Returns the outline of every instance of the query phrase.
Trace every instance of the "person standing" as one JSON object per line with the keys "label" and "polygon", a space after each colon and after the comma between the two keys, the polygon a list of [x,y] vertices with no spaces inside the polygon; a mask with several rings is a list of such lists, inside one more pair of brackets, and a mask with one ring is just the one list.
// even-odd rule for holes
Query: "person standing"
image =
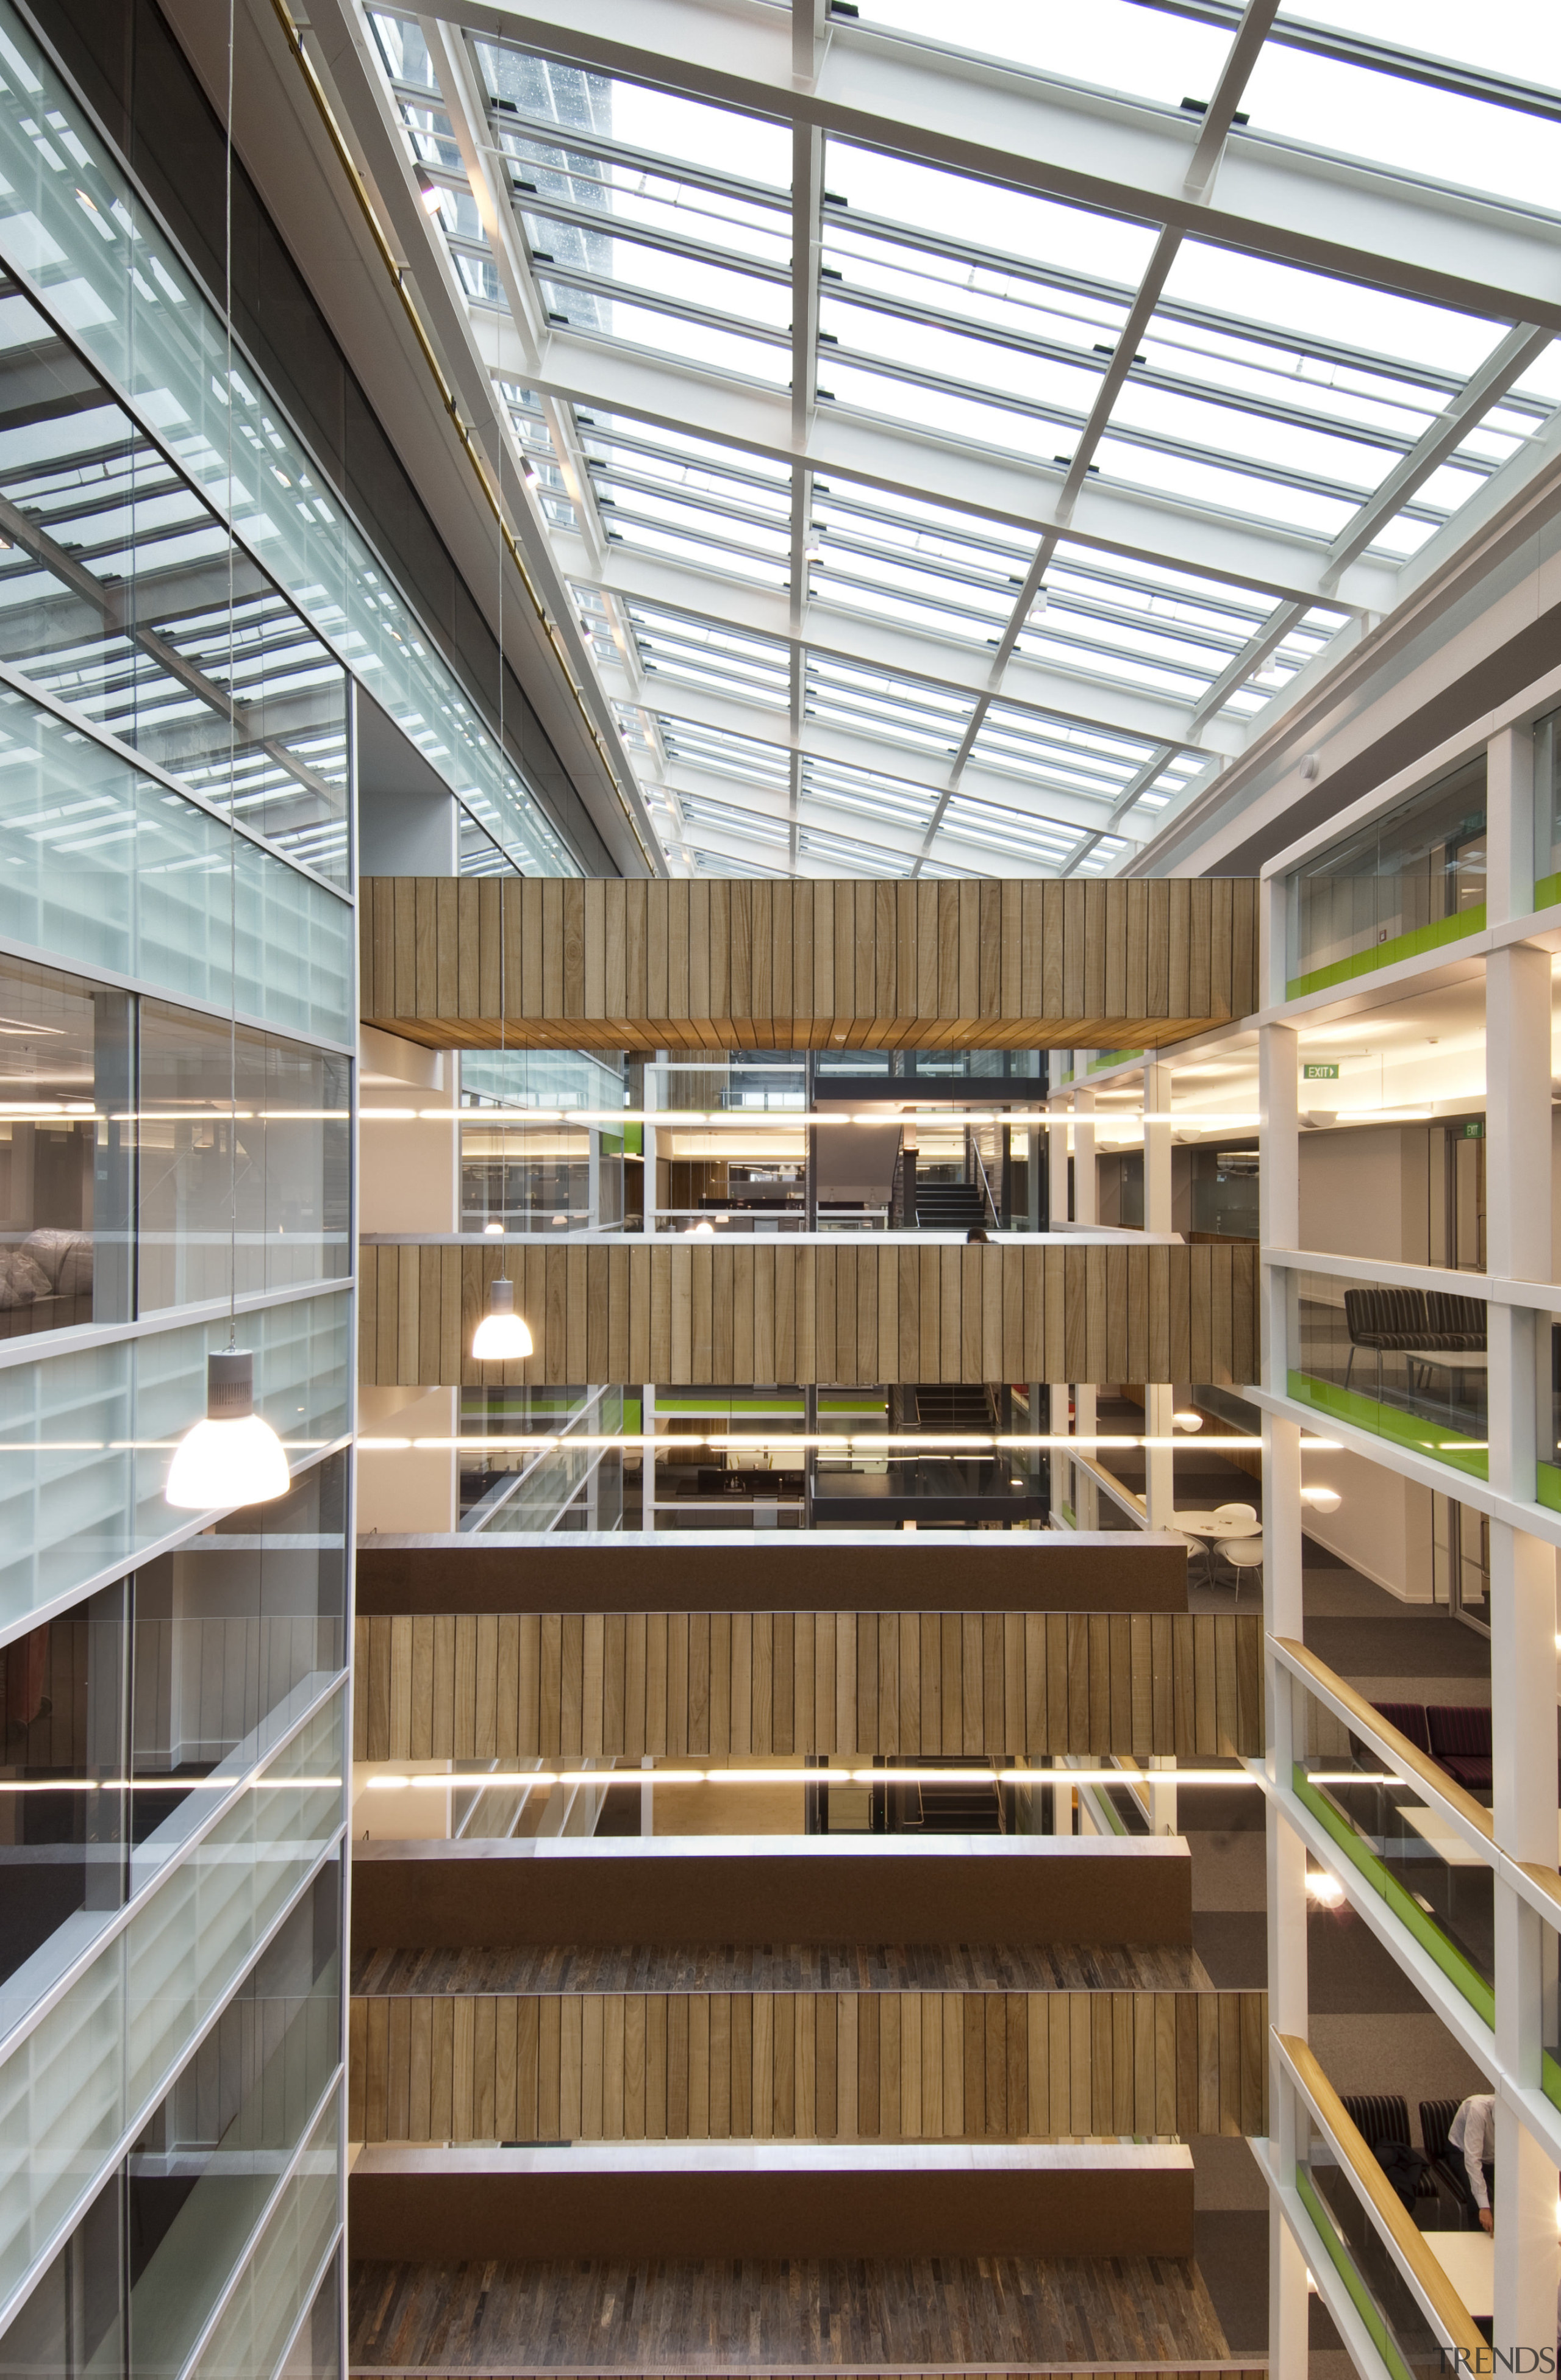
{"label": "person standing", "polygon": [[1494,2216],[1491,2204],[1495,2135],[1494,2094],[1469,2095],[1458,2108],[1447,2133],[1448,2149],[1461,2155],[1482,2229],[1489,2233],[1494,2230]]}

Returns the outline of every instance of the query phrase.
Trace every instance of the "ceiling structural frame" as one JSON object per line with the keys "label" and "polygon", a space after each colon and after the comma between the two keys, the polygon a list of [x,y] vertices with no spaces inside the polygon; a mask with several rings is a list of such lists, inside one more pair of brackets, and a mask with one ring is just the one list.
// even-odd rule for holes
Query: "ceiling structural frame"
{"label": "ceiling structural frame", "polygon": [[[319,0],[350,32],[358,70],[340,94],[353,125],[369,105],[425,254],[412,261],[461,312],[466,349],[525,462],[523,544],[546,551],[574,650],[632,761],[653,828],[674,868],[805,874],[1112,873],[1242,752],[1295,688],[1394,608],[1403,569],[1458,543],[1459,505],[1540,468],[1552,401],[1523,385],[1561,329],[1553,225],[1528,210],[1247,132],[1240,104],[1278,17],[1278,0],[1216,11],[1229,41],[1209,100],[1172,111],[830,16],[828,1],[549,0],[542,6]],[[1112,216],[1144,240],[1134,280],[1041,266],[1010,248],[873,212],[825,188],[831,144]],[[1306,327],[1248,320],[1168,289],[1189,241],[1473,314],[1493,342],[1479,362],[1410,362]],[[976,390],[1025,440],[958,435],[938,421],[969,393],[893,346],[921,334],[1056,370],[1089,400],[1029,397],[1010,372]],[[683,161],[666,141],[632,139],[635,95],[744,113],[788,163]],[[1163,426],[1192,396],[1245,427],[1215,459],[1241,501],[1198,489],[1209,431]],[[880,407],[819,386],[822,362],[891,393]],[[965,302],[985,272],[1022,290],[1018,311]],[[1221,340],[1247,340],[1240,371],[1204,370]],[[1088,355],[1055,336],[1058,322],[1100,325]]]}

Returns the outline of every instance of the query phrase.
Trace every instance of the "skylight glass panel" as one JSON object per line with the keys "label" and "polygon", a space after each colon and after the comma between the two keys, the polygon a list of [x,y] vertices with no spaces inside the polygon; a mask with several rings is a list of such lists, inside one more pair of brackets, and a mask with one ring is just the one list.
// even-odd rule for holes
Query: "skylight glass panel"
{"label": "skylight glass panel", "polygon": [[690,828],[705,827],[747,837],[760,844],[786,846],[789,843],[791,830],[788,820],[705,796],[685,795],[680,797],[684,820]]}
{"label": "skylight glass panel", "polygon": [[755,584],[780,588],[786,581],[790,562],[790,475],[749,468],[729,450],[692,451],[700,442],[685,441],[663,449],[641,427],[577,415],[579,432],[603,523],[610,534],[631,548],[699,568],[719,569]]}
{"label": "skylight glass panel", "polygon": [[1254,325],[1275,332],[1300,349],[1313,346],[1321,356],[1347,349],[1361,359],[1378,358],[1451,375],[1459,384],[1474,371],[1505,335],[1505,326],[1413,298],[1191,239],[1179,247],[1162,294],[1161,311],[1182,306],[1202,310],[1230,330]]}
{"label": "skylight glass panel", "polygon": [[[1082,0],[1082,5],[1039,8],[1030,0],[988,0],[968,30],[979,29],[981,40],[962,44],[974,54],[1054,76],[1175,106],[1187,93],[1206,98],[1214,88],[1230,44],[1226,29],[1134,6],[1131,0]],[[862,0],[862,21],[946,46],[967,29],[966,22],[950,12],[945,0]]]}
{"label": "skylight glass panel", "polygon": [[1527,0],[1487,0],[1476,10],[1464,0],[1320,0],[1315,7],[1280,10],[1279,27],[1300,27],[1319,22],[1367,39],[1511,78],[1514,81],[1561,91],[1561,17]]}
{"label": "skylight glass panel", "polygon": [[1287,687],[1297,674],[1320,653],[1345,620],[1346,615],[1318,606],[1291,625],[1277,646],[1244,682],[1228,693],[1221,709],[1235,716],[1252,716],[1267,706],[1274,697]]}
{"label": "skylight glass panel", "polygon": [[1020,778],[1037,786],[1093,796],[1106,806],[1114,803],[1160,748],[1146,741],[996,701],[990,705],[972,747],[971,760],[985,768]]}
{"label": "skylight glass panel", "polygon": [[956,792],[950,796],[940,823],[938,842],[946,840],[1000,856],[993,873],[1001,873],[1001,856],[1018,856],[1036,865],[1054,868],[1061,864],[1079,841],[1079,829]]}
{"label": "skylight glass panel", "polygon": [[803,758],[801,771],[802,791],[817,804],[917,832],[923,832],[930,822],[939,795],[936,790],[810,753]]}
{"label": "skylight glass panel", "polygon": [[1192,785],[1203,776],[1210,764],[1200,754],[1180,753],[1168,759],[1136,798],[1131,810],[1123,814],[1123,824],[1143,819],[1144,835],[1155,832],[1164,812],[1179,805]]}
{"label": "skylight glass panel", "polygon": [[789,704],[789,653],[783,644],[635,601],[624,606],[645,674],[678,680],[770,708],[786,709]]}
{"label": "skylight glass panel", "polygon": [[696,848],[693,855],[696,872],[708,877],[748,879],[783,879],[792,872],[788,869],[765,867],[757,863],[736,859],[730,856]]}
{"label": "skylight glass panel", "polygon": [[657,714],[662,745],[670,762],[743,781],[784,794],[789,788],[791,770],[790,752],[783,747],[769,745],[725,729],[714,727],[663,712]]}
{"label": "skylight glass panel", "polygon": [[1287,45],[1265,44],[1245,88],[1242,104],[1254,130],[1277,133],[1432,183],[1487,194],[1556,216],[1561,212],[1561,121],[1472,95],[1431,87],[1420,80],[1373,70],[1365,64],[1316,55]]}
{"label": "skylight glass panel", "polygon": [[973,698],[893,674],[810,652],[805,668],[805,716],[841,723],[926,753],[955,753],[974,709]]}
{"label": "skylight glass panel", "polygon": [[799,856],[844,871],[881,878],[902,878],[909,875],[914,861],[910,857],[877,845],[862,844],[805,824],[799,831]]}
{"label": "skylight glass panel", "polygon": [[659,91],[551,63],[493,43],[478,42],[476,52],[538,285],[557,324],[677,355],[685,361],[781,384],[788,374],[790,299],[790,137],[778,128]]}
{"label": "skylight glass panel", "polygon": [[815,600],[964,642],[995,641],[1006,626],[1034,550],[1033,540],[1014,539],[1000,543],[967,516],[901,498],[891,507],[865,492],[814,481],[808,591]]}

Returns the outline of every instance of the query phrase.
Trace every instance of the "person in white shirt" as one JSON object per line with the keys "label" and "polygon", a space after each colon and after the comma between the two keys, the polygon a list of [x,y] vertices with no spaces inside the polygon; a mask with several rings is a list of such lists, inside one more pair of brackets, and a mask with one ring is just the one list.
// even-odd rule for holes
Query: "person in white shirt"
{"label": "person in white shirt", "polygon": [[1494,2230],[1485,2168],[1494,2168],[1495,2134],[1494,2095],[1486,2094],[1468,2096],[1458,2107],[1447,2132],[1449,2149],[1461,2155],[1482,2228],[1487,2232]]}

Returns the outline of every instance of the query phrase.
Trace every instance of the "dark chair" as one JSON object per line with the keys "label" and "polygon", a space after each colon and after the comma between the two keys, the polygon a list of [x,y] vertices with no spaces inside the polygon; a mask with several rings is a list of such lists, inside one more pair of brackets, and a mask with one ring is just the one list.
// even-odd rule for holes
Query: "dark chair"
{"label": "dark chair", "polygon": [[1489,1790],[1492,1784],[1492,1717],[1488,1706],[1426,1706],[1426,1718],[1431,1755],[1451,1778],[1470,1791]]}
{"label": "dark chair", "polygon": [[1426,1345],[1429,1326],[1424,1292],[1397,1288],[1352,1288],[1345,1291],[1345,1317],[1351,1344],[1344,1385],[1349,1388],[1356,1352],[1363,1347],[1374,1352],[1377,1359],[1377,1394],[1380,1398],[1383,1353],[1422,1349]]}
{"label": "dark chair", "polygon": [[1429,1292],[1425,1297],[1429,1335],[1422,1343],[1429,1349],[1448,1352],[1482,1352],[1487,1349],[1487,1313],[1484,1302],[1473,1297],[1441,1292]]}
{"label": "dark chair", "polygon": [[[1373,2153],[1380,2142],[1391,2142],[1412,2151],[1407,2101],[1399,2095],[1344,2095],[1341,2101],[1346,2111]],[[1415,2201],[1434,2201],[1438,2194],[1429,2168],[1420,2174],[1414,2185]]]}
{"label": "dark chair", "polygon": [[1448,2147],[1447,2133],[1460,2102],[1455,2099],[1438,2099],[1418,2103],[1423,2149],[1431,2160],[1431,2171],[1452,2197],[1462,2228],[1478,2228],[1478,2212],[1460,2155]]}
{"label": "dark chair", "polygon": [[1391,1702],[1373,1704],[1373,1708],[1391,1726],[1409,1740],[1422,1753],[1433,1757],[1425,1707],[1419,1704]]}

